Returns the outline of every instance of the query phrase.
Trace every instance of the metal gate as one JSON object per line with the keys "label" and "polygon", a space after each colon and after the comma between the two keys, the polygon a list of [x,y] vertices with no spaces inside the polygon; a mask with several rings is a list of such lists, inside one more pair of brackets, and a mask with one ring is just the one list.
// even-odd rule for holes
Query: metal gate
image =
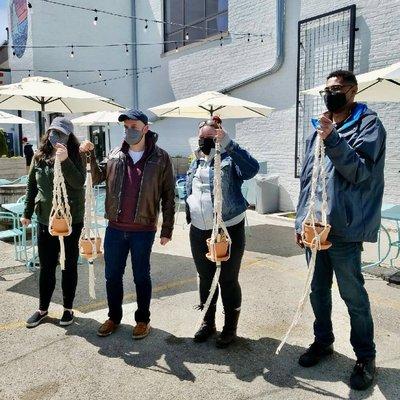
{"label": "metal gate", "polygon": [[327,75],[334,70],[343,69],[353,70],[354,64],[354,55],[356,8],[355,4],[334,11],[303,20],[298,22],[298,53],[297,76],[297,87],[295,153],[295,177],[299,176],[304,155],[306,137],[312,133],[311,118],[317,116],[326,109],[322,98],[303,94],[302,91],[312,88],[325,82]]}

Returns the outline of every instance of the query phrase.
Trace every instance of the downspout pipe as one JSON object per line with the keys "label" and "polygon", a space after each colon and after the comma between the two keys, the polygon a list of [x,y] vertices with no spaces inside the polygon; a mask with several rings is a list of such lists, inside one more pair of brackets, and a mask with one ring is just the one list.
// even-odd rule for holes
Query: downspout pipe
{"label": "downspout pipe", "polygon": [[245,79],[227,87],[223,88],[220,92],[225,94],[246,85],[268,76],[273,74],[277,72],[282,66],[284,61],[284,57],[285,23],[285,16],[286,0],[276,0],[276,55],[275,62],[272,67],[266,70],[251,77]]}
{"label": "downspout pipe", "polygon": [[[137,46],[133,44],[132,49],[132,54],[133,58],[132,62],[133,74],[133,108],[137,109],[139,108],[138,85],[138,80],[136,70],[137,72],[137,64],[138,66],[137,57],[138,53],[137,50]],[[133,22],[132,31],[132,42],[135,43],[137,42],[137,32],[136,21],[134,18]],[[132,11],[132,15],[136,17],[136,0],[132,0],[131,3]]]}

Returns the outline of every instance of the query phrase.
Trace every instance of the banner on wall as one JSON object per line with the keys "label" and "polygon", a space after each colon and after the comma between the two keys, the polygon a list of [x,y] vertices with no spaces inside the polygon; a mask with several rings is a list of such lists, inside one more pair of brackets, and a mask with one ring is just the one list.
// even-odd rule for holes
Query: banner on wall
{"label": "banner on wall", "polygon": [[28,36],[28,9],[27,0],[10,0],[10,35],[12,43],[12,46],[19,46],[14,48],[16,57],[20,58],[24,55],[26,48]]}

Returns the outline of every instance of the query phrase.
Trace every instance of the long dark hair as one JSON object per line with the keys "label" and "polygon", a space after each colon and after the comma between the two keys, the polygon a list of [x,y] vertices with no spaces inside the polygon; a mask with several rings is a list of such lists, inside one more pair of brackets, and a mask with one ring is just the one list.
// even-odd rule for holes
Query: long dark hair
{"label": "long dark hair", "polygon": [[[54,163],[53,151],[53,147],[49,140],[50,131],[43,136],[41,140],[40,145],[35,155],[36,160],[39,162]],[[80,144],[76,136],[71,133],[68,140],[67,144],[68,156],[76,165],[81,159],[79,149]]]}

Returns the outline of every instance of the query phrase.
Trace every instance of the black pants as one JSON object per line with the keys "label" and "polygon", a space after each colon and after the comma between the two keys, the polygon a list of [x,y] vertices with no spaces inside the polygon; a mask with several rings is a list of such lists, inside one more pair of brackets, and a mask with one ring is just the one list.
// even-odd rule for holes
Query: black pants
{"label": "black pants", "polygon": [[[56,280],[56,269],[59,260],[60,246],[58,237],[50,235],[47,225],[39,224],[38,235],[38,250],[40,262],[40,273],[39,282],[40,304],[39,309],[43,311],[47,311],[55,288]],[[65,270],[62,271],[62,280],[63,304],[66,309],[72,309],[77,283],[78,276],[77,269],[77,265],[79,254],[79,240],[83,224],[72,224],[72,233],[68,236],[64,237],[65,251]]]}
{"label": "black pants", "polygon": [[[242,298],[240,285],[238,280],[240,267],[245,247],[245,226],[243,221],[238,224],[228,228],[232,241],[230,260],[221,263],[221,273],[219,283],[223,305],[226,313],[240,308]],[[206,302],[212,282],[217,265],[206,258],[206,253],[209,251],[205,240],[211,237],[211,230],[203,231],[191,225],[190,236],[191,250],[199,277],[200,281],[200,301],[202,306]],[[211,304],[216,304],[219,295],[218,288]]]}

